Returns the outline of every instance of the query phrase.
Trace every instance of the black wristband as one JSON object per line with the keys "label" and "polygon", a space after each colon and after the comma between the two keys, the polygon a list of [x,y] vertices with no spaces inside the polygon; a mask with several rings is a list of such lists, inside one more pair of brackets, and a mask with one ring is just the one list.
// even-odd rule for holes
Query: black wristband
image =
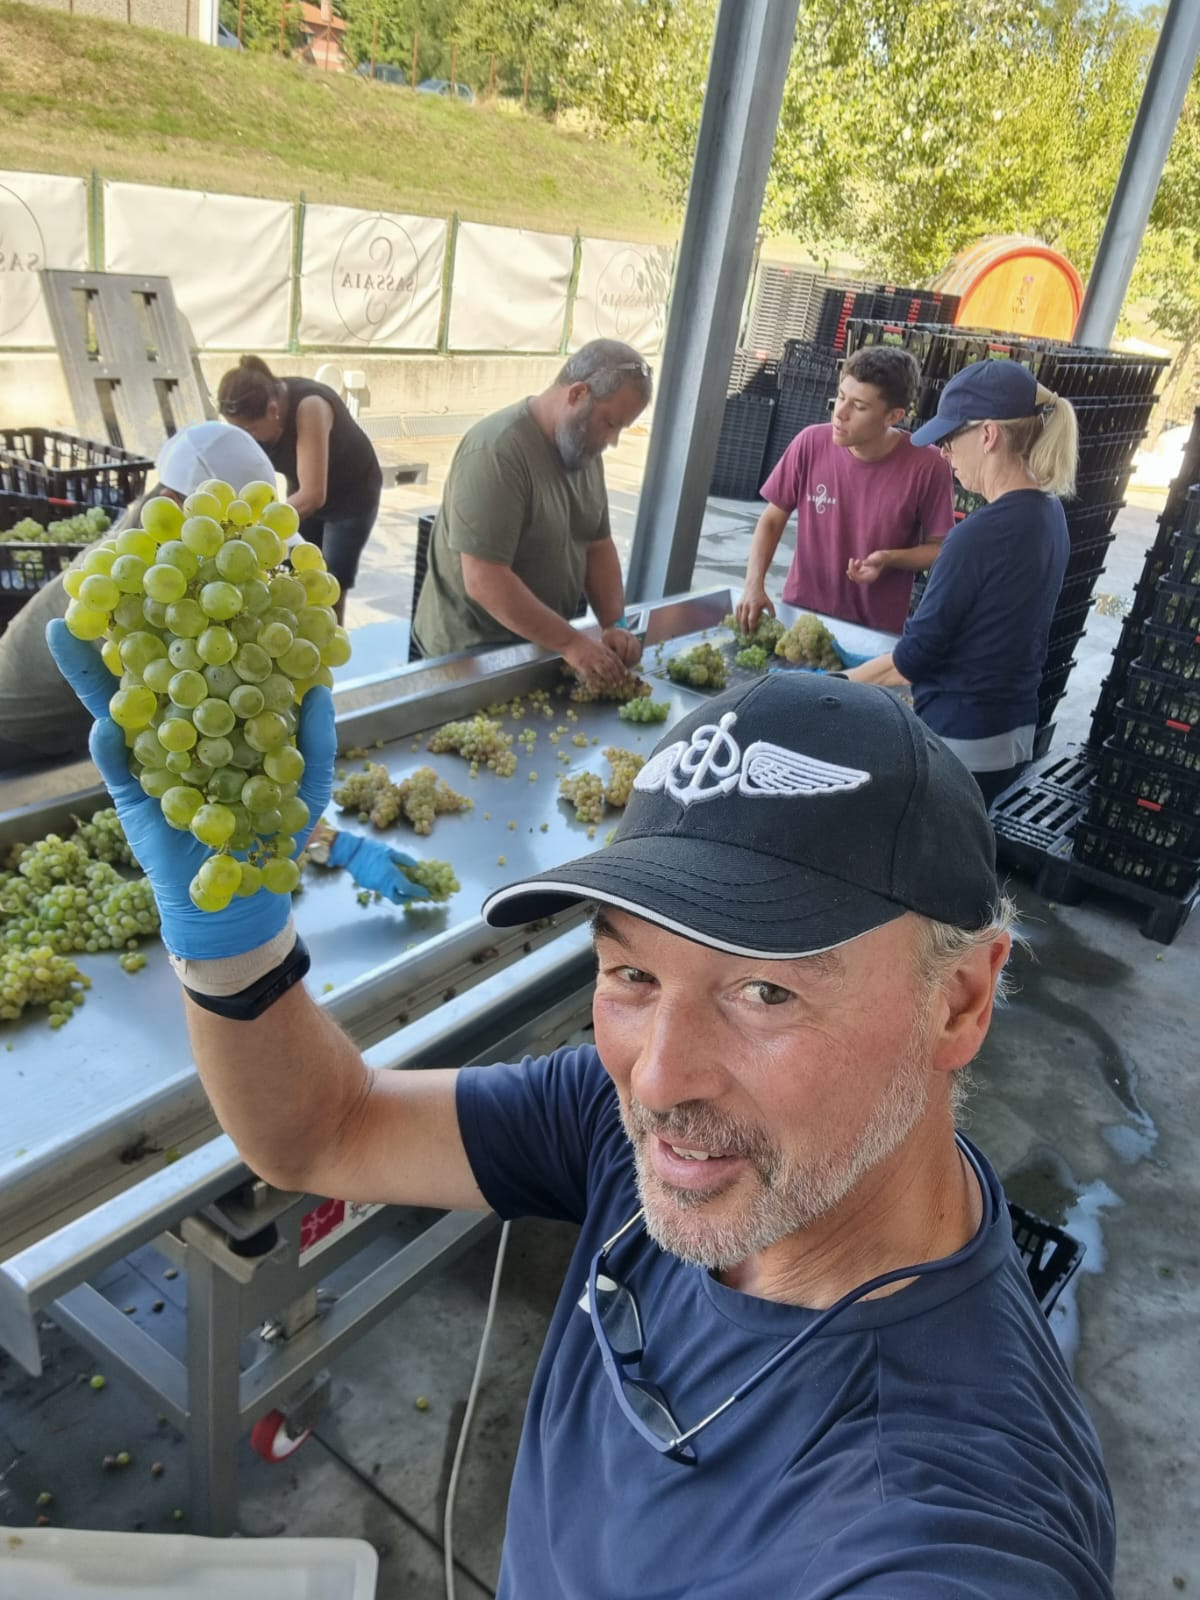
{"label": "black wristband", "polygon": [[297,935],[293,948],[279,965],[242,991],[230,996],[219,996],[199,993],[185,986],[185,992],[196,1005],[226,1019],[241,1021],[254,1020],[262,1014],[308,973],[311,963],[310,955],[301,937]]}

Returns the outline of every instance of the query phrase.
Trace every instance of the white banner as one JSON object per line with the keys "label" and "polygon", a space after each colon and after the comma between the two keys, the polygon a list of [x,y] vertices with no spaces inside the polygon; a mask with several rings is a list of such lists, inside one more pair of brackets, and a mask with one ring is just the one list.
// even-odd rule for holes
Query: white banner
{"label": "white banner", "polygon": [[573,240],[569,237],[462,222],[456,236],[448,343],[451,349],[553,353],[560,347],[574,254]]}
{"label": "white banner", "polygon": [[300,341],[304,344],[369,346],[375,348],[436,349],[438,339],[447,230],[443,220],[312,204],[305,209],[302,251]]}
{"label": "white banner", "polygon": [[663,340],[672,263],[672,250],[668,247],[614,241],[585,239],[581,243],[580,271],[574,304],[570,345],[572,350],[598,337],[621,339],[645,355],[659,351]]}
{"label": "white banner", "polygon": [[104,188],[105,270],[122,273],[169,276],[178,303],[199,348],[258,351],[287,349],[290,333],[293,206],[286,202],[105,181]]}
{"label": "white banner", "polygon": [[84,179],[17,172],[0,171],[0,344],[11,347],[53,347],[55,341],[38,274],[42,268],[81,270],[87,269],[87,185]]}

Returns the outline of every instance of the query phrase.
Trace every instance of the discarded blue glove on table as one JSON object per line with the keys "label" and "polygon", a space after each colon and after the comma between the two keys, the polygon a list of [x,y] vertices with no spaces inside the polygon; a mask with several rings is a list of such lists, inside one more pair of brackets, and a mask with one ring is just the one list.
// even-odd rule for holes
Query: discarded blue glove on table
{"label": "discarded blue glove on table", "polygon": [[418,865],[418,858],[361,835],[339,831],[330,847],[328,865],[346,869],[360,887],[380,894],[397,905],[408,900],[429,899],[428,891],[408,878],[402,869]]}
{"label": "discarded blue glove on table", "polygon": [[[283,930],[291,913],[291,896],[262,890],[245,898],[235,897],[223,912],[202,912],[190,901],[189,882],[212,851],[186,831],[173,828],[163,818],[159,802],[145,794],[130,772],[124,732],[108,716],[108,701],[119,685],[91,644],[73,637],[62,620],[54,620],[47,627],[47,642],[62,673],[96,720],[89,742],[92,757],[111,796],[132,852],[150,883],[160,913],[162,942],[173,955],[190,960],[208,960],[244,954],[270,941]],[[301,706],[296,742],[307,763],[299,792],[315,821],[331,798],[336,739],[332,694],[319,684],[308,691]]]}

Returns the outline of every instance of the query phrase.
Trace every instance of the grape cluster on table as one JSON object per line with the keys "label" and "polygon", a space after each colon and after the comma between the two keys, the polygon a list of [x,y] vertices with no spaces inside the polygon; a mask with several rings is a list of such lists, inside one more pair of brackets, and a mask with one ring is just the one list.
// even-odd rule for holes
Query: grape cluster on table
{"label": "grape cluster on table", "polygon": [[720,690],[726,687],[728,680],[728,669],[725,657],[719,649],[710,643],[701,642],[672,657],[667,664],[668,675],[672,681],[692,687]]}
{"label": "grape cluster on table", "polygon": [[54,833],[32,843],[13,846],[0,873],[0,1020],[15,1020],[27,1007],[48,1006],[50,1026],[59,1028],[82,1002],[89,981],[71,958],[74,954],[121,950],[121,965],[130,972],[145,964],[137,948],[139,941],[158,935],[159,913],[146,878],[122,875],[113,863],[134,863],[114,809],[97,813],[68,839]]}
{"label": "grape cluster on table", "polygon": [[313,684],[332,685],[332,669],[350,659],[349,639],[332,610],[341,591],[317,546],[298,541],[287,555],[285,542],[297,532],[299,519],[292,505],[275,502],[273,485],[256,481],[241,489],[210,479],[180,505],[165,495],[149,499],[142,508],[141,525],[99,542],[63,580],[71,599],[65,624],[77,638],[103,641],[102,657],[120,683],[110,700],[109,714],[125,732],[132,773],[172,827],[190,833],[211,850],[189,885],[192,901],[203,911],[220,911],[235,897],[259,892],[291,893],[300,878],[295,858],[310,824],[309,809],[298,793],[305,762],[295,743],[298,706]]}
{"label": "grape cluster on table", "polygon": [[775,645],[775,654],[793,664],[832,670],[840,669],[843,663],[830,630],[812,613],[804,613],[780,636]]}
{"label": "grape cluster on table", "polygon": [[355,813],[362,822],[368,821],[381,830],[388,828],[403,816],[419,835],[431,834],[434,818],[440,814],[465,812],[473,809],[473,800],[457,793],[431,767],[423,766],[398,783],[393,783],[387,768],[381,764],[368,762],[362,772],[349,774],[333,794],[334,800],[342,810]]}
{"label": "grape cluster on table", "polygon": [[518,760],[512,749],[513,735],[504,732],[499,723],[479,712],[470,719],[446,723],[432,734],[427,743],[427,749],[434,754],[451,752],[458,754],[471,763],[472,775],[476,774],[481,764],[502,777],[512,776]]}
{"label": "grape cluster on table", "polygon": [[619,707],[618,717],[622,720],[638,724],[656,724],[665,721],[670,713],[670,703],[666,701],[657,701],[643,696],[628,701]]}

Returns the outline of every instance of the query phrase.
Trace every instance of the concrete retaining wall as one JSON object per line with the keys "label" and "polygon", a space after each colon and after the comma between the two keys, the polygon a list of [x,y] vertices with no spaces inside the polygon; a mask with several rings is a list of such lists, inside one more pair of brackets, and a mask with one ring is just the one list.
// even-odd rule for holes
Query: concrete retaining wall
{"label": "concrete retaining wall", "polygon": [[[560,369],[560,356],[504,355],[352,355],[349,359],[309,354],[300,356],[272,355],[268,361],[279,376],[312,376],[326,363],[365,374],[367,387],[361,398],[361,419],[372,433],[371,419],[446,416],[450,433],[462,430],[448,419],[482,415],[545,387]],[[68,431],[79,431],[58,357],[53,353],[0,354],[0,427],[36,425]],[[221,374],[236,362],[234,355],[203,355],[199,362],[211,392],[215,393]],[[428,422],[417,431],[429,434]],[[402,421],[393,431],[404,433]]]}

